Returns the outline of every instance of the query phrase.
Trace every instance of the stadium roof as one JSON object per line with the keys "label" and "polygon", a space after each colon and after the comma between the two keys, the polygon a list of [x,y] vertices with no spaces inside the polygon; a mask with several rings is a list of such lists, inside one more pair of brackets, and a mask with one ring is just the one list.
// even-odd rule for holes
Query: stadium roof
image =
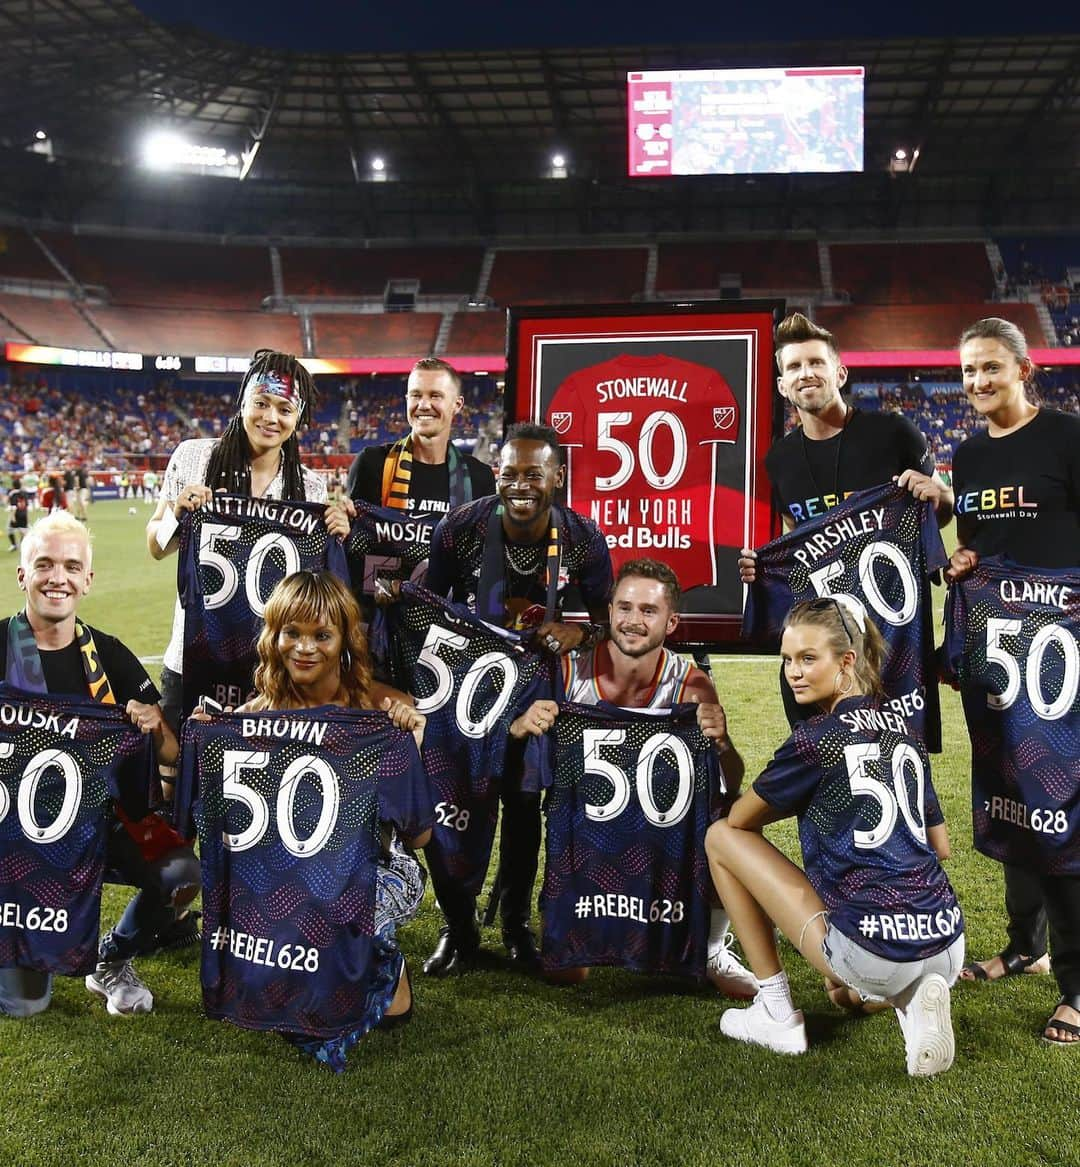
{"label": "stadium roof", "polygon": [[[123,0],[10,0],[0,8],[0,213],[38,221],[113,224],[226,234],[428,239],[530,235],[606,235],[700,231],[741,234],[811,231],[826,233],[1076,227],[1080,209],[1080,35],[911,38],[548,49],[299,53],[240,45],[188,27],[165,27]],[[638,181],[626,179],[625,76],[635,69],[843,64],[866,66],[866,173],[861,175],[725,177]],[[180,129],[193,140],[253,161],[243,179],[149,174],[135,166],[141,136],[155,128]],[[897,146],[921,151],[916,174],[893,177],[887,162]],[[548,178],[554,149],[568,156],[567,179]],[[372,157],[385,159],[383,180],[373,181]]]}

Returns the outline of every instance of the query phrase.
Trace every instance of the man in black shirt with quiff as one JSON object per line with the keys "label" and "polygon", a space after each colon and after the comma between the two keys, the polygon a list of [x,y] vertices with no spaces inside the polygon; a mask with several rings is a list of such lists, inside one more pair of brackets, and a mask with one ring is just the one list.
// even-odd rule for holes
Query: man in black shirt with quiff
{"label": "man in black shirt with quiff", "polygon": [[[933,506],[939,526],[944,526],[953,515],[953,493],[937,475],[934,459],[924,435],[905,417],[892,411],[862,412],[843,399],[841,391],[848,377],[835,336],[800,313],[792,313],[778,325],[775,335],[778,392],[797,409],[799,425],[771,446],[764,463],[785,532],[839,504],[850,493],[878,486],[891,480]],[[790,724],[806,716],[806,710],[796,704],[781,669],[780,690]],[[743,547],[738,563],[742,582],[750,585],[756,577],[756,551]]]}
{"label": "man in black shirt with quiff", "polygon": [[[891,479],[934,507],[940,527],[953,516],[953,494],[937,474],[926,439],[908,419],[894,412],[862,412],[846,402],[840,393],[848,378],[834,335],[797,312],[782,320],[775,333],[778,392],[796,408],[800,425],[775,443],[766,456],[766,467],[777,509],[781,512],[785,531],[830,509],[852,492],[877,486]],[[743,548],[739,562],[741,579],[748,584],[754,579],[756,554],[752,549]]]}

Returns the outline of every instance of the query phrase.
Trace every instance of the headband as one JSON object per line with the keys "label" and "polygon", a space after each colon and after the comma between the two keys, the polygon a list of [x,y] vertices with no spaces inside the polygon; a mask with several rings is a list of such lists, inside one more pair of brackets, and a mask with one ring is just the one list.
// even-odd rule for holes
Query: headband
{"label": "headband", "polygon": [[298,415],[303,416],[304,402],[291,375],[272,371],[257,374],[244,384],[243,397],[245,401],[255,393],[262,393],[280,397],[290,402],[297,409]]}

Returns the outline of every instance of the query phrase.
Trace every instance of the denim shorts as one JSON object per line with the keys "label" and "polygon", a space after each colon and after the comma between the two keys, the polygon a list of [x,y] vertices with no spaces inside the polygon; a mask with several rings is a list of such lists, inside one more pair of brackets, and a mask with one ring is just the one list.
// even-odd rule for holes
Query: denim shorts
{"label": "denim shorts", "polygon": [[965,949],[965,938],[962,932],[942,951],[924,959],[908,962],[898,962],[877,955],[864,948],[829,923],[822,944],[823,954],[837,979],[857,992],[863,1000],[892,1002],[923,976],[932,973],[939,973],[950,986],[955,982],[963,965]]}

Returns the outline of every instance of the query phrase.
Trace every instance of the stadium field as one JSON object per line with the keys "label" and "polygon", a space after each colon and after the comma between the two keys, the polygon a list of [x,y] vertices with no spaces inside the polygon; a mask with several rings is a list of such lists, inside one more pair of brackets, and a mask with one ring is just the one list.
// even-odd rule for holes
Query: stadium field
{"label": "stadium field", "polygon": [[[614,971],[595,972],[581,988],[555,988],[508,972],[500,961],[497,930],[486,931],[490,968],[438,983],[415,975],[416,1017],[403,1031],[372,1034],[352,1053],[348,1072],[340,1077],[307,1063],[273,1035],[243,1031],[200,1016],[197,949],[141,960],[138,968],[156,996],[152,1016],[112,1019],[77,980],[60,980],[50,1011],[29,1021],[0,1023],[0,1153],[16,1167],[62,1164],[370,1164],[463,1167],[564,1164],[747,1167],[813,1164],[922,1167],[1075,1163],[1080,1139],[1080,1051],[1045,1047],[1037,1037],[1058,996],[1051,977],[1019,977],[991,986],[959,985],[952,996],[957,1052],[954,1068],[940,1079],[916,1080],[905,1075],[901,1035],[892,1012],[856,1021],[834,1010],[801,958],[789,961],[796,1000],[806,1011],[812,1049],[804,1057],[786,1058],[722,1039],[716,1025],[724,1003],[712,990]],[[146,553],[142,529],[150,510],[142,503],[98,502],[91,511],[97,578],[81,612],[87,620],[120,636],[143,658],[160,658],[169,630],[175,562],[154,563]],[[969,952],[985,957],[1003,945],[1000,869],[971,850],[968,796],[968,745],[957,696],[944,692],[945,752],[935,765],[935,781],[952,832],[953,856],[947,866],[966,912]],[[716,657],[713,668],[735,740],[755,774],[787,733],[776,689],[777,660]],[[415,974],[435,940],[439,917],[430,898],[401,938]],[[14,554],[0,559],[0,603],[5,614],[19,607]],[[124,889],[109,888],[103,905],[106,926],[125,903]],[[789,826],[774,834],[790,850],[795,838]]]}

